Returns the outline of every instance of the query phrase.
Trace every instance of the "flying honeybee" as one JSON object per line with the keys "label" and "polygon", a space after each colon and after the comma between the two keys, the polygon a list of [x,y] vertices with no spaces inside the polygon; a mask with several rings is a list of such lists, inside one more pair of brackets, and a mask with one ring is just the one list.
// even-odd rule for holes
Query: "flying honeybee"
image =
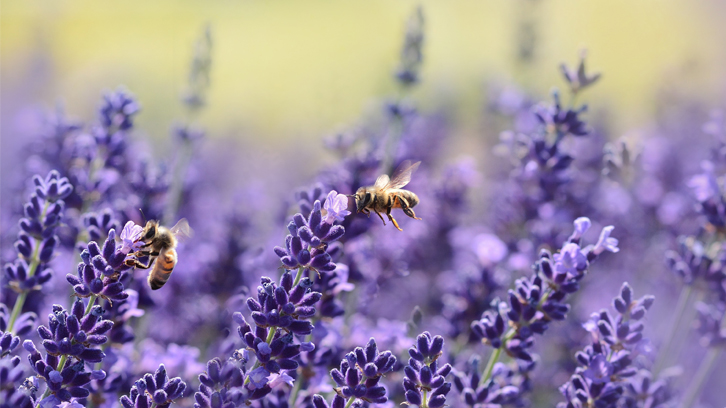
{"label": "flying honeybee", "polygon": [[168,280],[178,260],[177,256],[176,247],[179,239],[191,237],[193,233],[186,219],[183,218],[172,227],[168,228],[161,226],[158,221],[151,220],[146,223],[141,236],[137,241],[144,243],[140,250],[135,253],[136,257],[149,257],[149,262],[145,265],[135,259],[128,260],[130,266],[134,266],[138,268],[147,269],[154,263],[153,267],[148,276],[148,282],[151,289],[154,290],[160,289]]}
{"label": "flying honeybee", "polygon": [[375,212],[381,219],[384,225],[386,224],[381,212],[385,212],[389,219],[399,231],[403,231],[391,214],[391,210],[395,208],[401,208],[406,215],[417,220],[421,220],[421,218],[417,218],[412,208],[420,202],[418,197],[415,193],[401,188],[410,182],[412,173],[418,168],[421,162],[412,163],[408,159],[399,166],[393,174],[392,178],[385,174],[379,176],[373,186],[364,187],[360,187],[353,196],[356,202],[357,211],[369,215],[371,211]]}

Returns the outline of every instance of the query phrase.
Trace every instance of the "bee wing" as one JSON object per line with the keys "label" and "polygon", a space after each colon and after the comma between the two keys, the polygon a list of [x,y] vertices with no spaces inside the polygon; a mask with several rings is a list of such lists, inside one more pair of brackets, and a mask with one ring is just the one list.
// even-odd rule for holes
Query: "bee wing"
{"label": "bee wing", "polygon": [[190,226],[189,226],[188,222],[185,218],[181,218],[172,228],[171,226],[170,231],[174,234],[177,239],[184,240],[192,237],[194,233]]}
{"label": "bee wing", "polygon": [[387,188],[392,189],[402,188],[410,182],[412,173],[418,168],[421,162],[420,161],[412,164],[410,160],[406,160],[396,169],[390,182],[388,183]]}
{"label": "bee wing", "polygon": [[384,189],[388,185],[390,180],[388,175],[386,174],[382,174],[384,175],[379,176],[376,181],[374,185],[375,190],[380,190]]}

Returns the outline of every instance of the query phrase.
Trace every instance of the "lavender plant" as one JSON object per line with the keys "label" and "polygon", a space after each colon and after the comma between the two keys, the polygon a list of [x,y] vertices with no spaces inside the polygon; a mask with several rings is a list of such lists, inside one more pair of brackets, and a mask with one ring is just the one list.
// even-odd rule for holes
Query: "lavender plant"
{"label": "lavender plant", "polygon": [[[482,120],[487,129],[506,130],[495,148],[509,163],[496,162],[487,150],[466,152],[473,157],[450,159],[457,114],[452,111],[426,111],[415,102],[415,87],[423,85],[428,22],[419,6],[408,20],[393,77],[400,93],[379,105],[381,109],[325,142],[332,159],[280,162],[273,168],[256,157],[237,158],[220,138],[203,139],[200,111],[211,108],[212,30],[206,26],[195,45],[183,99],[184,119],[174,125],[172,147],[155,151],[136,128],[140,102],[123,88],[105,93],[95,117],[84,126],[57,110],[27,149],[30,158],[14,167],[37,172],[29,194],[22,188],[29,178],[20,173],[15,186],[29,200],[3,216],[3,237],[19,232],[12,248],[6,248],[0,308],[0,407],[124,408],[183,407],[208,408],[327,408],[412,406],[525,407],[649,407],[711,405],[725,397],[720,387],[707,387],[724,377],[718,359],[726,341],[724,144],[723,117],[713,113],[704,130],[711,147],[674,138],[676,130],[700,128],[695,118],[669,129],[665,124],[639,146],[624,140],[613,141],[600,109],[590,113],[579,98],[602,77],[586,70],[584,52],[575,67],[561,66],[566,88],[542,104],[526,90],[500,85]],[[407,160],[422,162],[408,187],[420,197],[419,222],[401,221],[404,231],[394,230],[354,212],[349,195]],[[168,227],[183,215],[194,226],[196,237],[178,245],[173,274],[163,288],[152,293],[145,282],[148,271],[133,268],[143,249],[142,216]],[[648,296],[636,299],[625,280],[665,298],[684,288],[674,310]],[[621,286],[612,311],[600,310],[582,327],[587,311],[601,307],[611,285]],[[249,172],[264,165],[272,182],[258,182]],[[657,266],[665,255],[668,276]],[[674,321],[663,335],[661,320]],[[642,323],[646,310],[653,318],[647,327]],[[594,261],[603,272],[591,273]],[[686,330],[695,321],[698,331]]]}

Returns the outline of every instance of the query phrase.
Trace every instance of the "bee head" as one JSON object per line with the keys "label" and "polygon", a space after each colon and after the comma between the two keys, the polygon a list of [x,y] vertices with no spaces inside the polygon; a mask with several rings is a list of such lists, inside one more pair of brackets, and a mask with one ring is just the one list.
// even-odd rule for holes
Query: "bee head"
{"label": "bee head", "polygon": [[141,239],[145,241],[151,240],[152,239],[157,235],[157,231],[158,223],[155,221],[148,221],[142,233],[143,234]]}
{"label": "bee head", "polygon": [[357,212],[361,212],[365,208],[372,202],[373,198],[371,193],[364,187],[360,187],[356,192],[354,196],[356,202]]}

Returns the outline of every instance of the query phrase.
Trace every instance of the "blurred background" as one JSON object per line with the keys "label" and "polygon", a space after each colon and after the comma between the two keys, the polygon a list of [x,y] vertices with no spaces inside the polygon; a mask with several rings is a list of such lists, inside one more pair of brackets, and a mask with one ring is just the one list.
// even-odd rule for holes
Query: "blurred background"
{"label": "blurred background", "polygon": [[598,107],[610,107],[614,135],[649,120],[660,88],[673,85],[706,101],[722,101],[726,85],[726,50],[722,22],[726,5],[717,1],[545,1],[541,0],[420,2],[375,0],[364,2],[295,1],[260,2],[127,1],[123,2],[10,0],[2,3],[0,17],[3,139],[18,135],[17,118],[29,107],[51,107],[61,100],[69,114],[85,121],[91,118],[102,90],[124,85],[143,103],[137,126],[156,140],[167,138],[170,124],[183,110],[177,100],[186,83],[193,42],[206,23],[212,28],[214,46],[208,107],[199,118],[211,137],[230,136],[254,142],[316,140],[358,120],[365,111],[378,108],[375,102],[397,94],[391,75],[396,66],[406,19],[416,4],[424,5],[426,39],[421,83],[410,96],[422,109],[455,111],[454,137],[475,137],[490,81],[513,81],[537,96],[545,96],[552,85],[563,86],[557,67],[562,61],[574,65],[582,48],[589,49],[588,67],[605,74],[601,83],[586,95]]}

